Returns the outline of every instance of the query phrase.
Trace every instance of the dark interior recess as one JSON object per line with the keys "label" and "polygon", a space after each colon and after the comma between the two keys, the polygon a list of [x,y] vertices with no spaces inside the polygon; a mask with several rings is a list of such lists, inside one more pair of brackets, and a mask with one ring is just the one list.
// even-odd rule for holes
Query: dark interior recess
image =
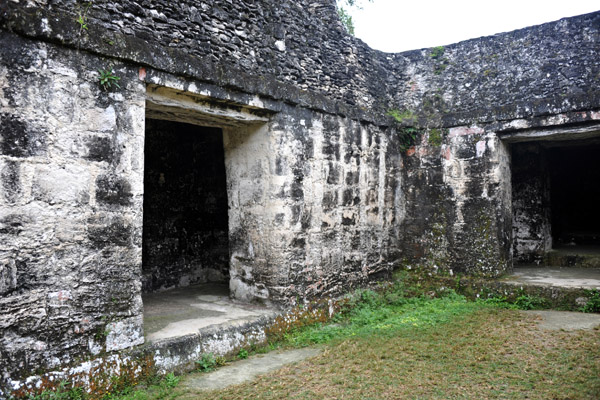
{"label": "dark interior recess", "polygon": [[146,119],[144,191],[143,235],[143,291],[149,292],[161,289],[210,282],[227,282],[229,278],[228,207],[222,130],[215,128],[203,127],[176,122]]}
{"label": "dark interior recess", "polygon": [[584,142],[577,145],[554,147],[547,148],[547,158],[550,172],[551,204],[551,220],[553,241],[556,245],[567,244],[588,245],[600,245],[600,145],[596,142]]}

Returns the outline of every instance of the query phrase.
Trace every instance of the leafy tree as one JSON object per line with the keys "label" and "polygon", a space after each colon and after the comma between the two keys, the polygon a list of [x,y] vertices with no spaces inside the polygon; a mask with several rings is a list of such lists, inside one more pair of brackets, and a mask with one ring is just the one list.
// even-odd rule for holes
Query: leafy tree
{"label": "leafy tree", "polygon": [[[349,12],[349,8],[353,8],[362,9],[362,0],[337,0],[338,14],[344,26],[349,34],[354,35],[355,31],[354,23],[352,17]],[[372,2],[375,0],[363,0],[368,2]]]}

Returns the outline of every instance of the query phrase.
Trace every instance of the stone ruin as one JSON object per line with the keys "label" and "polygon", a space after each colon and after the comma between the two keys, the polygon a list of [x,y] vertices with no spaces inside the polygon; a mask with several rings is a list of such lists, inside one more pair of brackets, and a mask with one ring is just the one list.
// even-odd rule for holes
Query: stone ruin
{"label": "stone ruin", "polygon": [[[121,354],[143,347],[143,294],[202,284],[228,284],[231,298],[285,307],[319,298],[335,298],[347,291],[387,277],[400,266],[415,265],[447,273],[497,277],[510,270],[515,262],[538,262],[556,243],[599,240],[600,62],[600,12],[446,46],[392,54],[372,50],[361,41],[346,34],[337,16],[335,0],[93,1],[91,5],[73,0],[14,0],[0,2],[0,387],[8,392],[25,386],[29,376],[80,367],[101,356],[122,364]],[[159,364],[159,353],[145,352]]]}

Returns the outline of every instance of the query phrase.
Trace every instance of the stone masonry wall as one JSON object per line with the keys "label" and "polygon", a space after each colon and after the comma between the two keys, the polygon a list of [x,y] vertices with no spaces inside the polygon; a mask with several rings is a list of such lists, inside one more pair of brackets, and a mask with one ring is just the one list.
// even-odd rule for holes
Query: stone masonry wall
{"label": "stone masonry wall", "polygon": [[381,120],[389,109],[409,110],[418,114],[421,123],[428,126],[465,126],[478,121],[489,122],[519,118],[530,118],[570,111],[597,109],[600,104],[599,94],[592,83],[599,80],[600,67],[594,60],[599,57],[600,13],[594,13],[506,33],[466,41],[444,47],[389,54],[370,49],[361,41],[346,34],[338,19],[334,0],[318,1],[239,1],[219,0],[207,2],[149,0],[113,2],[106,0],[95,1],[87,14],[89,21],[87,30],[81,30],[75,21],[84,6],[71,0],[39,0],[34,3],[19,0],[3,5],[0,14],[0,26],[24,35],[126,59],[184,76],[195,76],[208,81],[254,94],[264,94],[332,112],[353,115],[366,120]]}
{"label": "stone masonry wall", "polygon": [[[376,127],[363,125],[344,118],[324,115],[299,109],[289,109],[273,118],[267,129],[249,132],[225,130],[227,172],[230,182],[241,181],[236,186],[243,191],[230,194],[231,282],[232,293],[239,298],[257,298],[288,302],[327,295],[335,296],[380,276],[390,274],[397,256],[398,226],[403,220],[400,187],[400,157],[394,151],[395,139]],[[248,213],[256,215],[255,219],[248,218]]]}
{"label": "stone masonry wall", "polygon": [[405,259],[411,264],[415,261],[422,266],[452,274],[456,273],[493,276],[500,275],[512,267],[511,250],[510,179],[504,179],[510,172],[508,148],[494,133],[478,127],[458,127],[450,129],[443,134],[443,140],[439,139],[440,132],[436,130],[426,132],[422,137],[420,143],[406,153],[403,171],[403,190],[406,196],[406,211],[407,219],[403,225],[401,245]]}
{"label": "stone masonry wall", "polygon": [[117,350],[142,343],[141,261],[144,125],[144,84],[137,79],[137,71],[115,65],[123,77],[122,91],[105,93],[95,82],[97,74],[96,67],[106,60],[40,42],[33,42],[2,32],[0,36],[0,172],[0,267],[2,279],[0,301],[0,374],[2,381],[41,369],[51,369],[100,352]]}
{"label": "stone masonry wall", "polygon": [[[0,351],[3,382],[27,376],[31,371],[57,368],[90,357],[142,344],[142,215],[146,85],[143,81],[211,99],[215,106],[238,112],[231,104],[252,104],[253,113],[276,113],[265,123],[235,124],[222,116],[229,209],[230,270],[232,294],[239,299],[286,303],[327,295],[337,296],[349,288],[388,274],[395,264],[398,227],[402,219],[399,185],[400,157],[394,150],[395,136],[384,129],[345,118],[232,92],[129,64],[112,62],[115,73],[121,77],[120,87],[104,92],[98,83],[97,65],[107,65],[108,60],[49,44],[31,41],[3,32],[0,76],[2,80],[2,156],[2,280],[3,296],[0,302]],[[197,100],[182,101],[181,107],[198,104]]]}
{"label": "stone masonry wall", "polygon": [[[599,62],[600,12],[450,46],[395,54],[380,53],[344,33],[336,15],[334,1],[229,1],[95,1],[87,14],[87,30],[75,22],[85,6],[70,0],[17,0],[0,3],[0,369],[1,387],[38,369],[48,370],[142,343],[142,264],[144,127],[146,115],[223,128],[229,219],[230,286],[235,298],[286,304],[341,292],[387,274],[398,264],[423,264],[450,272],[497,276],[512,267],[512,220],[510,156],[505,138],[517,132],[563,127],[588,128],[600,122]],[[175,91],[168,108],[153,110],[152,87]],[[99,70],[114,69],[121,87],[103,91],[98,83]],[[399,143],[408,126],[420,134],[417,142],[407,150]],[[395,108],[405,117],[398,123],[385,114]],[[191,111],[182,117],[177,110],[185,104]]]}

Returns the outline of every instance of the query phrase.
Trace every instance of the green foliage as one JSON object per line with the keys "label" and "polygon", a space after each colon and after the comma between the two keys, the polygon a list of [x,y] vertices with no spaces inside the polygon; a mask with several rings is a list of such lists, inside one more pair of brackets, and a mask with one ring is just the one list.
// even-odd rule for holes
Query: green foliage
{"label": "green foliage", "polygon": [[434,59],[442,59],[443,55],[445,51],[445,47],[443,46],[439,46],[432,48],[430,55],[430,57]]}
{"label": "green foliage", "polygon": [[351,16],[345,8],[338,8],[338,14],[341,21],[346,30],[350,35],[354,35],[355,33],[355,28],[352,16]]}
{"label": "green foliage", "polygon": [[[422,130],[413,126],[403,126],[398,129],[399,137],[400,151],[404,152],[414,145],[415,145],[422,132]],[[417,123],[417,117],[415,113],[410,110],[401,111],[396,109],[389,110],[386,114],[392,117],[400,124],[407,124],[411,125]]]}
{"label": "green foliage", "polygon": [[136,388],[133,385],[126,387],[122,390],[114,392],[107,396],[103,397],[103,400],[150,400],[171,398],[173,391],[182,379],[171,372],[163,377],[155,375],[148,377],[146,384]]}
{"label": "green foliage", "polygon": [[249,355],[248,351],[245,349],[240,349],[237,356],[238,356],[239,359],[247,359]]}
{"label": "green foliage", "polygon": [[584,306],[580,308],[581,312],[589,313],[593,313],[600,312],[600,291],[596,290],[587,290],[586,293],[588,297],[588,300]]}
{"label": "green foliage", "polygon": [[509,303],[507,298],[504,296],[492,296],[482,299],[478,299],[478,302],[491,305],[497,306],[501,308],[515,308]]}
{"label": "green foliage", "polygon": [[176,376],[171,372],[164,377],[163,384],[168,388],[172,388],[176,387],[180,380],[180,378]]}
{"label": "green foliage", "polygon": [[30,396],[29,399],[34,400],[83,400],[87,397],[85,393],[82,388],[78,387],[71,387],[70,384],[65,381],[61,381],[59,385],[55,391],[47,390],[39,394],[40,395]]}
{"label": "green foliage", "polygon": [[88,29],[87,20],[87,18],[82,15],[79,15],[76,21],[76,22],[80,24],[80,28],[86,30]]}
{"label": "green foliage", "polygon": [[405,110],[401,111],[397,109],[390,109],[392,110],[388,110],[387,115],[388,115],[394,118],[398,123],[402,123],[415,124],[417,121],[417,117],[415,113],[413,111],[409,110]]}
{"label": "green foliage", "polygon": [[[337,0],[338,14],[342,23],[346,30],[349,34],[354,35],[355,29],[354,22],[349,12],[349,8],[353,8],[362,9],[361,0]],[[374,0],[365,0],[372,3]]]}
{"label": "green foliage", "polygon": [[117,81],[119,81],[121,78],[115,75],[113,69],[109,68],[104,70],[100,69],[98,71],[100,75],[98,79],[100,84],[104,90],[109,90],[113,86],[120,88],[120,86]]}
{"label": "green foliage", "polygon": [[434,73],[437,75],[444,71],[447,67],[449,63],[448,59],[444,57],[445,50],[444,46],[438,46],[431,49],[430,57],[435,61],[434,69]]}
{"label": "green foliage", "polygon": [[206,353],[202,355],[201,359],[196,361],[196,364],[199,371],[204,372],[209,372],[213,370],[214,370],[217,365],[217,360],[213,354],[214,353]]}
{"label": "green foliage", "polygon": [[292,333],[286,336],[286,341],[295,346],[304,346],[319,343],[325,343],[335,340],[342,340],[357,336],[362,337],[371,335],[386,336],[392,336],[406,329],[420,329],[446,323],[456,316],[465,314],[491,306],[481,302],[477,303],[467,302],[466,298],[449,289],[436,294],[440,296],[434,298],[424,295],[417,297],[409,297],[416,289],[405,286],[400,282],[380,292],[369,290],[357,291],[350,299],[347,310],[331,324],[318,324]]}
{"label": "green foliage", "polygon": [[521,295],[515,299],[514,304],[518,309],[524,310],[541,309],[546,307],[547,303],[545,299],[535,296],[525,295]]}
{"label": "green foliage", "polygon": [[79,7],[79,9],[76,20],[80,27],[80,35],[82,34],[84,30],[88,30],[88,13],[90,8],[92,4],[92,2],[91,1],[84,4],[83,8]]}
{"label": "green foliage", "polygon": [[496,306],[501,308],[512,309],[528,310],[537,309],[542,309],[547,307],[547,301],[540,297],[523,294],[511,301],[510,299],[504,296],[491,296],[484,299],[478,300],[479,302]]}
{"label": "green foliage", "polygon": [[428,142],[429,144],[433,146],[440,146],[442,143],[443,139],[443,135],[441,130],[439,129],[432,129],[429,131]]}
{"label": "green foliage", "polygon": [[404,127],[399,129],[399,147],[401,152],[407,151],[408,149],[416,144],[421,134],[421,130],[417,128],[411,127]]}

